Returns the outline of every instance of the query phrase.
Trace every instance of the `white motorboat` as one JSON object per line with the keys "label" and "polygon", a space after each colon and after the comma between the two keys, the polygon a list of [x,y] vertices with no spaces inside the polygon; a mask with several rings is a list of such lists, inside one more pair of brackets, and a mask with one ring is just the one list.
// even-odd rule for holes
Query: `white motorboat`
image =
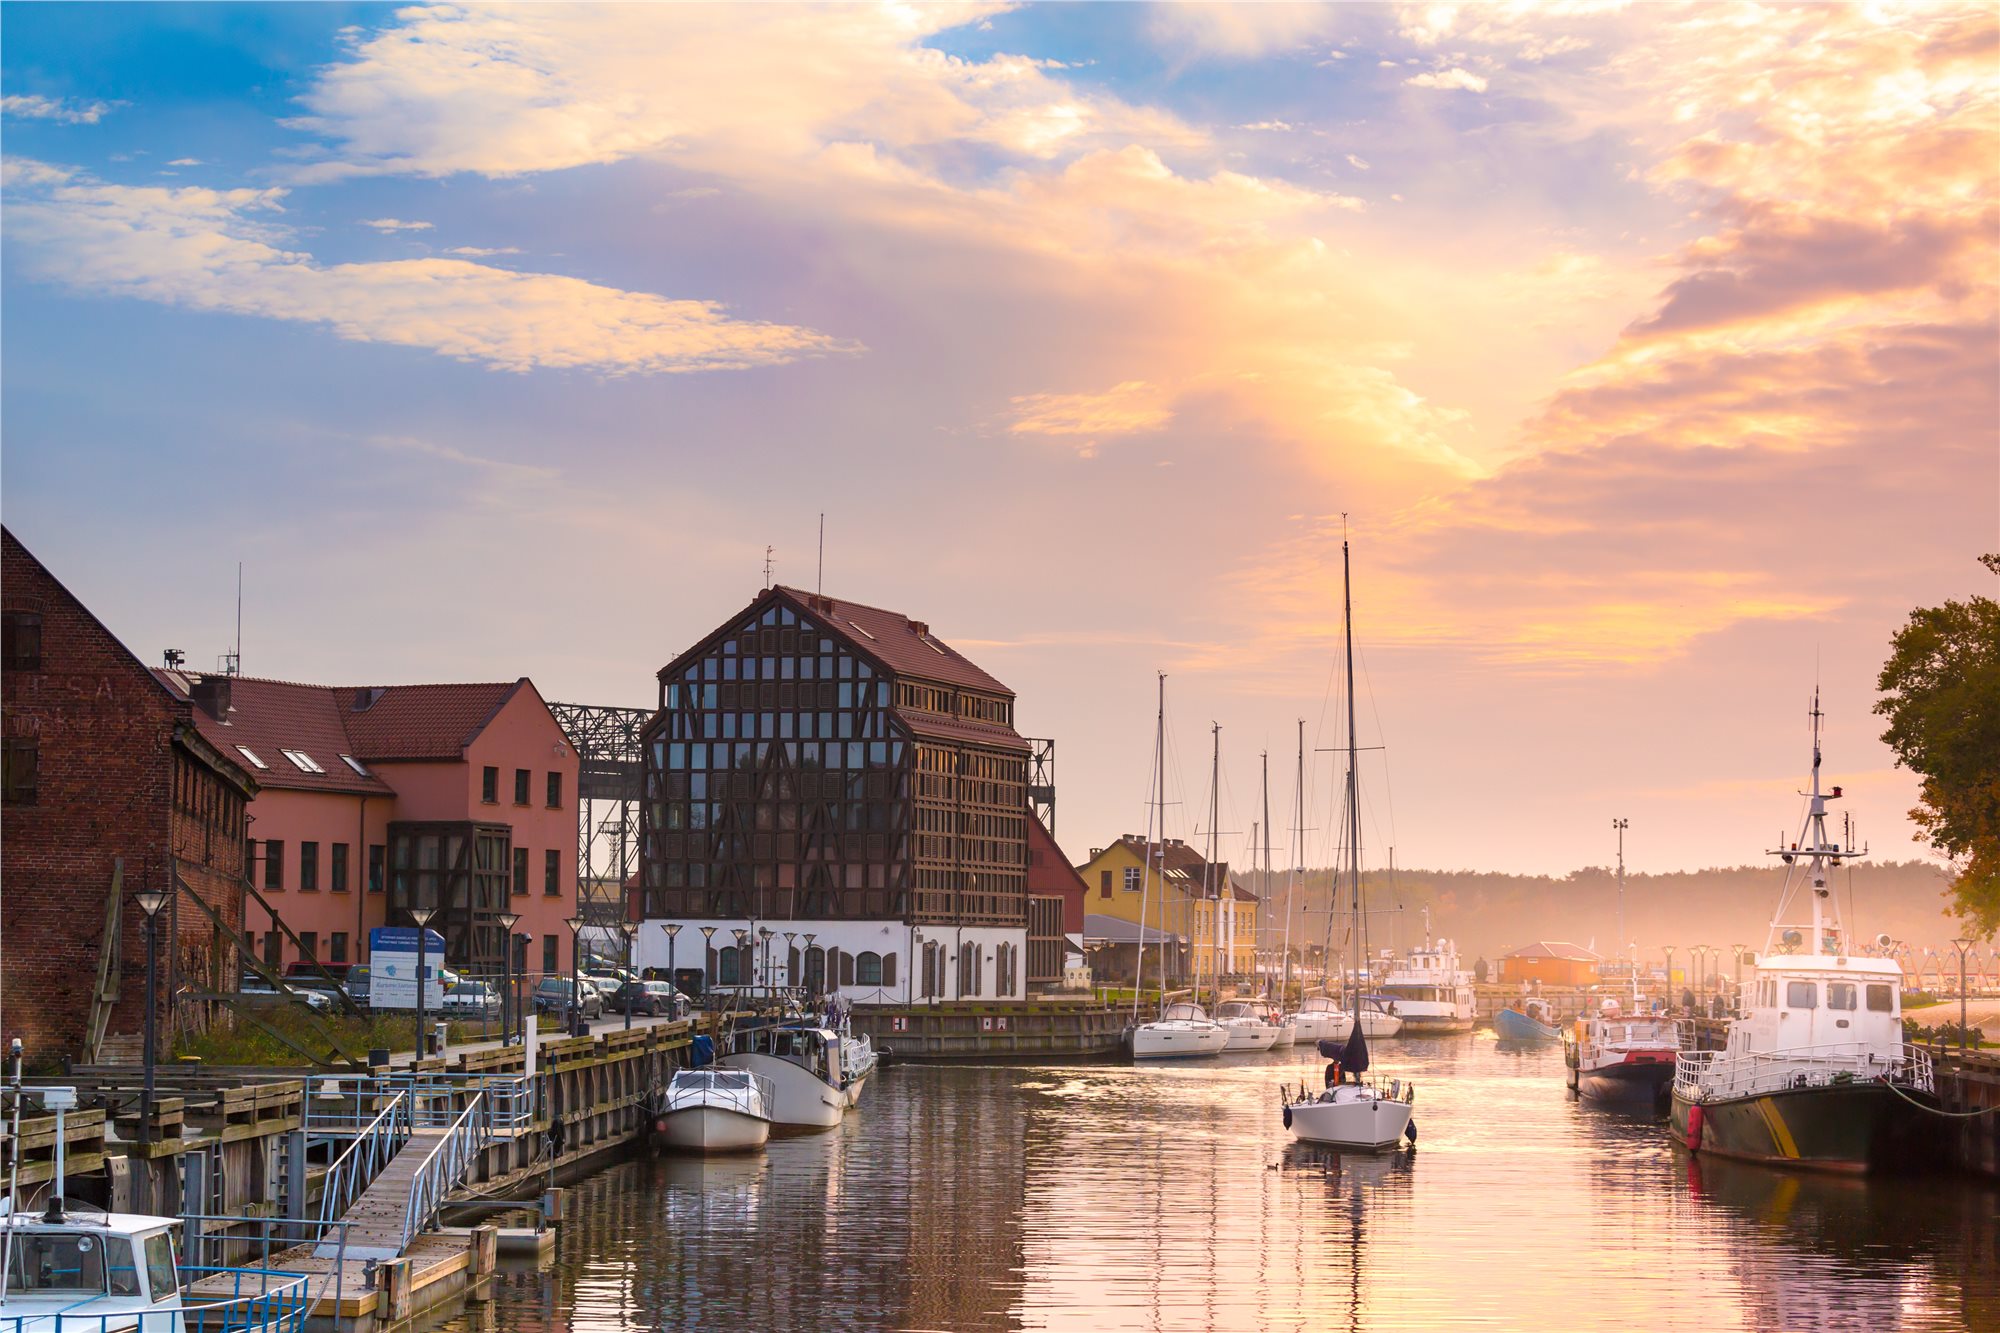
{"label": "white motorboat", "polygon": [[1167,1006],[1159,1020],[1129,1028],[1129,1039],[1134,1060],[1210,1056],[1218,1054],[1227,1046],[1229,1035],[1225,1028],[1209,1019],[1199,1005],[1183,1002]]}
{"label": "white motorboat", "polygon": [[[1353,1031],[1354,1017],[1331,996],[1306,996],[1298,1012],[1287,1017],[1295,1028],[1295,1041],[1308,1043],[1323,1040],[1344,1042]],[[1402,1020],[1389,1011],[1378,996],[1361,996],[1359,1002],[1364,1035],[1370,1038],[1394,1037],[1402,1030]]]}
{"label": "white motorboat", "polygon": [[1284,1046],[1292,1045],[1292,1029],[1281,1022],[1267,1002],[1255,1000],[1230,1000],[1218,1006],[1215,1022],[1226,1031],[1225,1051],[1267,1051],[1277,1044],[1282,1033]]}
{"label": "white motorboat", "polygon": [[654,1128],[663,1146],[698,1152],[739,1152],[761,1148],[769,1138],[775,1093],[769,1077],[736,1068],[677,1071],[667,1088]]}
{"label": "white motorboat", "polygon": [[1407,959],[1388,974],[1379,988],[1400,1019],[1403,1036],[1461,1033],[1473,1031],[1477,1014],[1472,973],[1460,969],[1456,947],[1450,939],[1431,940],[1429,933],[1429,910],[1425,910],[1426,936],[1424,945],[1411,951]]}
{"label": "white motorboat", "polygon": [[1394,1148],[1406,1135],[1414,1141],[1413,1120],[1414,1087],[1393,1079],[1385,1088],[1366,1083],[1337,1083],[1316,1095],[1302,1088],[1297,1099],[1286,1102],[1283,1120],[1298,1141],[1354,1150],[1379,1151]]}
{"label": "white motorboat", "polygon": [[845,1089],[849,1107],[858,1106],[863,1088],[877,1066],[879,1057],[867,1035],[855,1035],[844,1030],[841,1035],[841,1064],[846,1077]]}
{"label": "white motorboat", "polygon": [[773,1091],[766,1108],[773,1126],[782,1129],[825,1130],[839,1125],[851,1103],[843,1060],[842,1040],[836,1031],[798,1023],[737,1026],[727,1036],[728,1049],[717,1061],[722,1066],[763,1075]]}

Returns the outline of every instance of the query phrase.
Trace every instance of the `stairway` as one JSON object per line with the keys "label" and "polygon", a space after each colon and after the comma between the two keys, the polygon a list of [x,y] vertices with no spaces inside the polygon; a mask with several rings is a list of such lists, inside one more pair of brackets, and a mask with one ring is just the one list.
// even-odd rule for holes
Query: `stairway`
{"label": "stairway", "polygon": [[[402,1254],[405,1222],[416,1173],[428,1156],[447,1137],[444,1130],[417,1130],[348,1209],[343,1218],[347,1223],[345,1255],[350,1260],[398,1258]],[[330,1257],[339,1250],[339,1234],[331,1232],[315,1249],[321,1257]]]}

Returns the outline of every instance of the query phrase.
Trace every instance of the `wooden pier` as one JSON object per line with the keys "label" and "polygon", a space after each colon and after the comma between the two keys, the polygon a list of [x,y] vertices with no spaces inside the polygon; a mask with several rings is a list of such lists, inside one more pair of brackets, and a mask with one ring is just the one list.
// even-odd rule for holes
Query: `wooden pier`
{"label": "wooden pier", "polygon": [[1126,1014],[1085,999],[1003,1003],[955,1002],[932,1005],[857,1005],[851,1021],[856,1032],[868,1036],[877,1051],[896,1061],[1004,1060],[1009,1061],[1089,1060],[1116,1058],[1122,1051]]}

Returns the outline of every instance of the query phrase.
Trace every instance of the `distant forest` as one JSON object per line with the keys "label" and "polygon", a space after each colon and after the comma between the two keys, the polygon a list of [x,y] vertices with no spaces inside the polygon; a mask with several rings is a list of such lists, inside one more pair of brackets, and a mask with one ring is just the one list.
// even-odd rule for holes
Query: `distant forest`
{"label": "distant forest", "polygon": [[[1370,950],[1394,946],[1399,953],[1424,936],[1424,908],[1430,908],[1432,933],[1456,939],[1465,966],[1539,940],[1569,941],[1612,954],[1618,907],[1615,869],[1589,866],[1561,877],[1412,869],[1363,873]],[[1627,871],[1625,893],[1626,935],[1657,961],[1661,945],[1673,944],[1679,954],[1693,944],[1761,946],[1785,878],[1784,866],[1736,866],[1681,873],[1649,874]],[[1918,861],[1861,862],[1840,870],[1836,880],[1842,917],[1855,937],[1872,940],[1879,932],[1920,945],[1938,946],[1958,932],[1956,921],[1945,914],[1947,874],[1936,865]],[[1325,941],[1331,871],[1307,871],[1294,907],[1293,940]],[[1273,892],[1281,905],[1286,880],[1274,871]],[[1334,940],[1345,948],[1345,903]],[[1259,877],[1238,875],[1238,883],[1257,892]]]}

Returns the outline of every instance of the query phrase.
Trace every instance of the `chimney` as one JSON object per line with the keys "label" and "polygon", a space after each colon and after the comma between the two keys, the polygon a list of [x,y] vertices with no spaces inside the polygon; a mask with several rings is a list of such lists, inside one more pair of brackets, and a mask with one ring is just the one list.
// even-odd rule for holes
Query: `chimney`
{"label": "chimney", "polygon": [[354,694],[352,708],[354,712],[367,711],[381,696],[384,690],[380,687],[364,687],[356,689]]}
{"label": "chimney", "polygon": [[917,621],[913,620],[909,622],[912,632],[921,638],[927,638],[930,632],[927,622]]}
{"label": "chimney", "polygon": [[209,674],[194,682],[191,693],[193,703],[218,722],[227,722],[226,715],[231,709],[231,678],[225,675]]}

